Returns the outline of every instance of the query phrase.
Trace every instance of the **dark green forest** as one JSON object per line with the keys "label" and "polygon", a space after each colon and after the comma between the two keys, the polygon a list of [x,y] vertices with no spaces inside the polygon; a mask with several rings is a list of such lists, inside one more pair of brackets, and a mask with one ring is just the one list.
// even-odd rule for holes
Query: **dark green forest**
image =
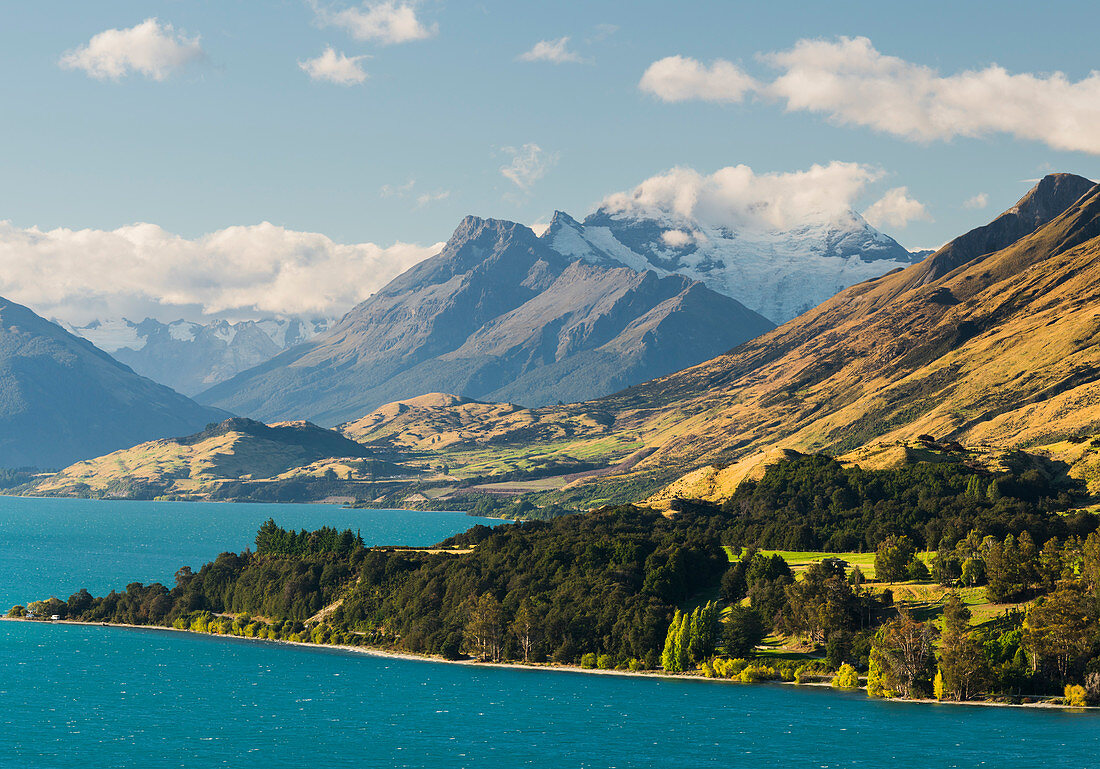
{"label": "dark green forest", "polygon": [[1097,527],[1097,517],[1087,513],[1065,516],[1056,514],[1074,506],[1073,489],[1060,487],[1037,469],[993,474],[958,462],[913,464],[890,470],[868,470],[845,466],[827,455],[811,455],[770,466],[760,480],[745,480],[720,510],[733,520],[725,532],[730,540],[739,544],[787,550],[871,551],[889,535],[907,535],[926,549],[936,549],[944,539],[952,545],[975,530],[1001,538],[1028,531],[1036,541],[1072,535],[1085,536]]}

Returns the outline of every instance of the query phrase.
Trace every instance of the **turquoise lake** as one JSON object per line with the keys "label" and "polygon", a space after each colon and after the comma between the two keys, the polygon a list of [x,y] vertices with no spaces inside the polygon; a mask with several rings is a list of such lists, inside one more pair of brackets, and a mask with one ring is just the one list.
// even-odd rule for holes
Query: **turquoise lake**
{"label": "turquoise lake", "polygon": [[[586,767],[1100,767],[1100,718],[1093,713],[890,703],[814,687],[758,686],[461,666],[148,630],[4,622],[0,624],[0,767]],[[64,598],[83,585],[96,593],[137,580],[170,582],[175,570],[251,544],[256,528],[270,515],[281,525],[311,528],[324,524],[359,529],[367,543],[428,545],[479,521],[459,514],[343,510],[332,506],[116,502],[0,498],[0,606],[53,594]]]}

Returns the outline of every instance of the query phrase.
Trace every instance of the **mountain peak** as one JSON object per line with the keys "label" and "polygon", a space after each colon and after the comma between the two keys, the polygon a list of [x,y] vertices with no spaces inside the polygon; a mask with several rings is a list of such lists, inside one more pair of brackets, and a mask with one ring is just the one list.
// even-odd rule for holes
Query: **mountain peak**
{"label": "mountain peak", "polygon": [[497,239],[508,237],[526,237],[535,238],[534,233],[526,226],[512,221],[492,218],[484,218],[473,215],[468,215],[463,218],[447,243],[446,250],[468,241],[480,239],[487,236]]}
{"label": "mountain peak", "polygon": [[1011,208],[1004,213],[1015,215],[1032,228],[1036,228],[1050,221],[1068,208],[1095,185],[1093,181],[1081,176],[1069,173],[1053,173],[1044,177]]}
{"label": "mountain peak", "polygon": [[17,467],[27,465],[43,467],[65,465],[82,458],[104,454],[142,441],[190,430],[228,415],[218,410],[202,407],[180,394],[139,375],[87,341],[42,318],[29,309],[0,297],[0,466]]}
{"label": "mountain peak", "polygon": [[1061,215],[1096,185],[1084,177],[1067,173],[1049,174],[1041,180],[1011,208],[986,225],[976,228],[952,240],[925,260],[898,290],[903,290],[935,281],[970,261],[1006,248],[1049,223]]}
{"label": "mountain peak", "polygon": [[567,226],[578,229],[581,225],[577,220],[567,213],[559,210],[554,210],[547,232],[542,236],[545,237],[552,230]]}

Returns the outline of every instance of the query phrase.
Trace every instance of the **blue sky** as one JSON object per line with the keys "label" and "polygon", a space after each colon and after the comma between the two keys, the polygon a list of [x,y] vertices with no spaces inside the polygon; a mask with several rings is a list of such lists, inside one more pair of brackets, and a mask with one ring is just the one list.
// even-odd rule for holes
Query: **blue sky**
{"label": "blue sky", "polygon": [[[743,163],[759,174],[792,172],[835,161],[863,164],[880,175],[851,201],[860,211],[899,186],[923,213],[880,226],[910,248],[933,246],[993,217],[1050,169],[1100,177],[1098,149],[1089,137],[1049,138],[1040,124],[1058,115],[1007,115],[992,128],[975,115],[976,127],[916,138],[912,128],[885,129],[865,113],[874,105],[790,109],[790,98],[767,89],[785,70],[760,56],[790,50],[801,41],[866,37],[874,51],[943,78],[1000,64],[1011,75],[1036,75],[1032,113],[1071,107],[1087,118],[1099,109],[1089,72],[1098,66],[1095,36],[1100,9],[1089,3],[1013,3],[455,2],[373,3],[374,10],[410,12],[421,31],[410,40],[358,39],[341,11],[367,15],[372,3],[231,1],[47,2],[5,4],[0,14],[0,52],[5,119],[0,122],[0,218],[19,228],[115,228],[146,221],[191,239],[226,227],[267,221],[296,231],[319,232],[341,243],[433,243],[445,239],[467,212],[534,223],[561,208],[581,218],[604,198],[678,165],[706,173]],[[151,18],[183,54],[152,75],[129,69],[115,79],[90,72],[88,48],[106,29],[129,30]],[[761,85],[735,100],[697,90],[682,99],[639,88],[648,67],[673,55],[696,61],[705,71],[717,59]],[[331,47],[367,75],[361,83],[340,84],[314,78],[301,66]],[[521,60],[541,40],[551,47],[562,38],[575,61]],[[501,171],[529,152],[536,172],[521,185]],[[1060,89],[1044,79],[1057,70],[1074,89]]]}

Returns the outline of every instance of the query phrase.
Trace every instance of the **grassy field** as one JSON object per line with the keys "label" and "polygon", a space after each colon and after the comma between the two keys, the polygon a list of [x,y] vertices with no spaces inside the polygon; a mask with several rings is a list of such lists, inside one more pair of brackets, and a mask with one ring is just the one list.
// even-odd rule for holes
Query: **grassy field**
{"label": "grassy field", "polygon": [[[869,587],[877,593],[889,589],[893,594],[895,603],[905,606],[922,620],[936,619],[942,614],[942,605],[951,589],[930,581],[909,581],[892,583],[875,583]],[[776,554],[784,558],[797,575],[807,569],[809,565],[827,558],[840,558],[852,566],[858,566],[868,579],[875,579],[874,553],[761,550],[761,554],[770,556]],[[971,624],[976,626],[997,620],[1006,612],[1015,609],[1021,609],[1027,604],[991,604],[986,597],[984,587],[955,589],[972,613]],[[737,561],[744,553],[734,553],[732,548],[724,547],[731,563]],[[917,555],[928,564],[932,555],[932,551],[924,551]]]}
{"label": "grassy field", "polygon": [[[803,571],[811,564],[827,558],[838,558],[847,562],[849,567],[858,566],[865,576],[870,579],[875,579],[874,552],[827,552],[803,551],[761,550],[760,553],[767,556],[778,555],[784,559],[796,573]],[[724,548],[731,563],[740,559],[745,551],[736,554],[731,547]],[[923,551],[916,554],[927,565],[931,563],[932,551]]]}
{"label": "grassy field", "polygon": [[595,438],[567,439],[549,442],[534,442],[527,444],[508,444],[500,446],[483,446],[472,449],[444,450],[432,455],[430,460],[433,464],[441,462],[449,465],[453,476],[464,479],[514,471],[532,471],[551,461],[567,462],[578,461],[613,464],[644,446],[640,441],[616,436],[603,436]]}

